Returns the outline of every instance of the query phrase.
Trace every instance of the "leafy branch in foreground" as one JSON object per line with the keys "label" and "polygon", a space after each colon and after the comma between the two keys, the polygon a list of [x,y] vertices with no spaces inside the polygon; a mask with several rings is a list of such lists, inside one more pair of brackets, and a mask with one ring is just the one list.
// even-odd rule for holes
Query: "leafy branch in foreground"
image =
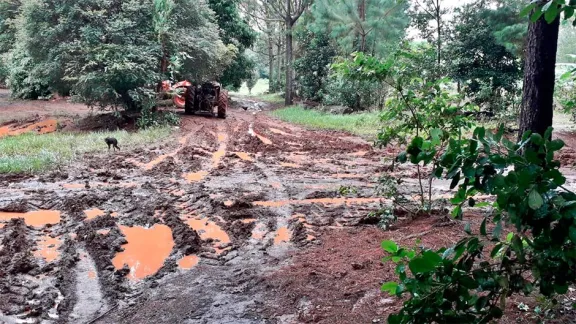
{"label": "leafy branch in foreground", "polygon": [[[472,139],[460,140],[451,140],[435,173],[452,180],[452,188],[459,187],[452,201],[457,206],[454,215],[461,214],[465,203],[472,207],[486,206],[475,202],[474,196],[481,194],[494,196],[492,216],[484,218],[478,234],[473,234],[470,226],[465,227],[470,237],[464,238],[452,247],[435,250],[419,250],[401,248],[391,241],[382,242],[382,248],[391,255],[385,259],[397,263],[396,271],[401,282],[387,282],[381,288],[398,297],[409,292],[410,296],[400,312],[389,317],[389,323],[445,323],[449,322],[486,323],[503,315],[507,297],[520,293],[528,295],[537,289],[546,297],[567,293],[569,285],[576,283],[576,195],[562,186],[567,181],[559,170],[560,164],[553,155],[565,145],[561,140],[551,140],[552,128],[548,129],[544,137],[538,134],[525,133],[520,142],[514,143],[504,137],[503,127],[496,133],[488,132],[483,128],[476,128]],[[505,224],[513,225],[516,230],[505,239],[500,239]],[[488,220],[496,224],[490,232],[487,225]]]}

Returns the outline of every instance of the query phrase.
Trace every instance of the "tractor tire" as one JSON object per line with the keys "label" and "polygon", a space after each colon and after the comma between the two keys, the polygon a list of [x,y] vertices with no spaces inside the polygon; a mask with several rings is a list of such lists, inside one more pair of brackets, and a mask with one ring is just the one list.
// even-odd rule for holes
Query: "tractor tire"
{"label": "tractor tire", "polygon": [[220,118],[225,119],[226,117],[226,113],[228,106],[228,94],[225,90],[221,90],[219,95],[218,102],[217,116]]}
{"label": "tractor tire", "polygon": [[195,103],[195,89],[193,86],[189,86],[186,91],[185,94],[185,105],[184,107],[186,116],[187,115],[191,115],[194,113]]}

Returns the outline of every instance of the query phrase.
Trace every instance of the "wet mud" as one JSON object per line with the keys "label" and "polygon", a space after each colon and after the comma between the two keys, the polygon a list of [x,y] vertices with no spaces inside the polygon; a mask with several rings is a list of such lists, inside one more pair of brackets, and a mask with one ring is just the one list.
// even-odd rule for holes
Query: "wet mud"
{"label": "wet mud", "polygon": [[[391,171],[382,167],[382,159],[391,158],[395,152],[375,150],[370,143],[345,133],[308,130],[272,119],[264,113],[252,114],[236,107],[231,109],[226,120],[196,116],[183,116],[181,130],[174,139],[164,144],[153,143],[150,147],[109,153],[104,146],[101,152],[89,153],[65,170],[27,177],[0,177],[0,294],[0,315],[13,320],[54,323],[263,323],[315,322],[339,318],[325,306],[343,297],[342,310],[366,311],[374,300],[383,301],[382,310],[390,303],[374,286],[376,274],[381,271],[378,236],[379,231],[368,216],[373,212],[390,205],[390,201],[376,194],[379,175]],[[341,279],[350,285],[341,289],[342,296],[323,291]],[[378,244],[366,255],[357,250],[363,241]],[[434,188],[434,195],[446,195],[450,192],[442,184]],[[413,176],[413,169],[397,168],[395,174]],[[304,286],[320,289],[319,300]],[[368,271],[360,283],[353,283],[355,276]],[[354,189],[353,193],[342,195],[342,187]],[[382,318],[371,314],[360,318],[368,320]],[[416,187],[416,182],[406,181],[405,188]]]}

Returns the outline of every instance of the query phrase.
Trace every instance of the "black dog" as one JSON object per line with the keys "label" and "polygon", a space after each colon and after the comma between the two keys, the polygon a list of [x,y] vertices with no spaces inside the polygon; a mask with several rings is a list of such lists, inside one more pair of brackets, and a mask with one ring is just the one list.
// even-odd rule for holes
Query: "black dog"
{"label": "black dog", "polygon": [[112,138],[108,137],[110,138],[105,138],[105,141],[108,146],[108,149],[109,151],[112,146],[114,148],[114,152],[116,149],[120,150],[120,148],[118,146],[118,142],[116,138]]}

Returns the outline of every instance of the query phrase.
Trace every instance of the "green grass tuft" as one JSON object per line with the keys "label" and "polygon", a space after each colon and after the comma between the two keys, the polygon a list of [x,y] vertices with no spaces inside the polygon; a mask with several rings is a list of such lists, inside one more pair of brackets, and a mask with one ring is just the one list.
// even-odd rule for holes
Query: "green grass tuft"
{"label": "green grass tuft", "polygon": [[324,113],[316,110],[308,110],[298,106],[294,106],[271,111],[271,115],[284,121],[302,125],[313,128],[346,131],[353,134],[374,139],[381,127],[379,115],[377,112],[370,112],[355,114],[349,114],[345,115]]}
{"label": "green grass tuft", "polygon": [[42,135],[30,134],[0,138],[0,173],[19,173],[23,172],[34,173],[48,170],[58,166],[66,165],[79,158],[85,153],[100,151],[104,152],[108,149],[103,138],[110,137],[117,138],[122,149],[130,149],[147,145],[167,138],[172,134],[172,129],[167,127],[152,128],[134,133],[129,133],[125,131],[81,133],[55,133]]}

